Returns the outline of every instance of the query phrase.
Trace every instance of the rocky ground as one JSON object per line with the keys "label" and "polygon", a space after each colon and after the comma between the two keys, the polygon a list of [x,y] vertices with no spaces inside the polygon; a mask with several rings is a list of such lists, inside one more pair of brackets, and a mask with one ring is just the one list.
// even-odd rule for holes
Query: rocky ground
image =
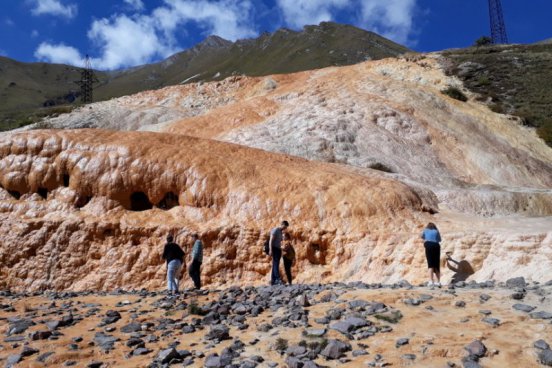
{"label": "rocky ground", "polygon": [[438,367],[527,367],[552,366],[552,303],[552,282],[528,284],[522,277],[504,282],[461,282],[441,288],[414,286],[405,281],[389,285],[357,283],[266,287],[233,287],[223,290],[186,291],[178,297],[168,297],[162,292],[147,291],[117,291],[112,293],[72,292],[33,294],[16,294],[1,291],[0,303],[3,339],[0,345],[0,362],[7,367],[77,366],[84,367],[154,367],[177,366],[228,367],[372,367],[399,366]]}

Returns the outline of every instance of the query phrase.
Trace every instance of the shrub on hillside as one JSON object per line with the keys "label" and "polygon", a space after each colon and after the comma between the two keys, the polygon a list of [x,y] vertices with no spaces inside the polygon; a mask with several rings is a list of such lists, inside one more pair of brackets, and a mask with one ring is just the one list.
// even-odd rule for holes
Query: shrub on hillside
{"label": "shrub on hillside", "polygon": [[447,95],[452,98],[456,99],[460,101],[465,102],[468,100],[467,96],[458,88],[457,87],[449,86],[448,88],[442,91],[442,93]]}
{"label": "shrub on hillside", "polygon": [[486,36],[482,36],[475,41],[474,46],[479,47],[492,45],[492,40],[490,37]]}
{"label": "shrub on hillside", "polygon": [[542,123],[544,124],[537,128],[537,133],[539,137],[543,139],[547,145],[552,147],[552,119],[547,120],[549,121]]}

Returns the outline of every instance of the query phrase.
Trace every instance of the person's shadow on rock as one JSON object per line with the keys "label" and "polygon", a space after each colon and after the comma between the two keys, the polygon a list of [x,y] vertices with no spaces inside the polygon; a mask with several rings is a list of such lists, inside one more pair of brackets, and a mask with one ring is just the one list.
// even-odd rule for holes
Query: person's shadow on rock
{"label": "person's shadow on rock", "polygon": [[447,253],[446,264],[447,268],[454,272],[454,275],[452,276],[451,283],[454,283],[467,280],[468,277],[475,273],[474,269],[469,262],[465,260],[459,261],[452,259],[450,255]]}

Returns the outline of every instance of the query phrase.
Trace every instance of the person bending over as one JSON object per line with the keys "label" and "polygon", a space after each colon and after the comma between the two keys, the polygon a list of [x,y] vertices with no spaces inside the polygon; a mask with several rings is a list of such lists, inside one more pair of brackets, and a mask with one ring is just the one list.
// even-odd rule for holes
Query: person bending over
{"label": "person bending over", "polygon": [[291,238],[290,234],[286,232],[283,237],[284,244],[283,251],[283,262],[286,275],[289,285],[292,285],[292,274],[291,270],[293,265],[295,261],[296,256],[295,251],[291,243]]}
{"label": "person bending over", "polygon": [[164,247],[162,258],[166,260],[167,268],[167,283],[168,293],[172,295],[178,294],[179,286],[180,272],[182,265],[184,257],[184,252],[178,244],[174,243],[174,239],[173,235],[169,234],[166,239],[166,243]]}

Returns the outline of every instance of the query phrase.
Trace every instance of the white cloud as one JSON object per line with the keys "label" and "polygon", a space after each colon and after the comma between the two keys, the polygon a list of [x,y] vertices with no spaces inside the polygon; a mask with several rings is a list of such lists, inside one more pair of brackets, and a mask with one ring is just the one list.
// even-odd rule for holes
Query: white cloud
{"label": "white cloud", "polygon": [[[159,57],[166,57],[181,49],[177,41],[177,35],[181,34],[188,24],[193,24],[207,35],[215,34],[226,39],[235,40],[239,38],[254,36],[256,32],[252,26],[252,5],[250,0],[220,0],[216,1],[200,0],[164,0],[164,4],[148,14],[135,14],[131,16],[122,14],[116,14],[109,18],[94,20],[88,32],[88,38],[100,49],[100,56],[91,59],[93,67],[101,69],[114,69],[147,63]],[[42,49],[37,49],[35,55],[41,59],[56,62],[63,60],[67,62],[76,56],[77,50],[62,44],[48,44],[42,44]]]}
{"label": "white cloud", "polygon": [[53,15],[65,17],[69,19],[74,18],[77,14],[77,5],[73,4],[63,5],[60,0],[31,0],[34,6],[31,11],[33,15]]}
{"label": "white cloud", "polygon": [[399,43],[408,43],[410,35],[412,31],[414,10],[416,6],[416,0],[366,0],[362,2],[362,24],[363,26],[376,32]]}
{"label": "white cloud", "polygon": [[241,38],[253,36],[256,34],[251,24],[252,22],[252,5],[251,1],[223,0],[213,2],[204,0],[164,0],[167,6],[156,9],[153,13],[153,16],[163,30],[168,31],[174,31],[176,26],[187,23],[196,23],[199,27],[203,29],[205,34],[213,34],[227,39],[234,40]]}
{"label": "white cloud", "polygon": [[144,2],[143,4],[142,0],[124,0],[125,4],[126,3],[135,10],[138,11],[140,11],[144,9]]}
{"label": "white cloud", "polygon": [[15,25],[15,24],[12,19],[8,18],[4,18],[6,19],[4,21],[5,25],[10,26],[10,27]]}
{"label": "white cloud", "polygon": [[101,57],[97,58],[93,58],[92,63],[96,67],[104,69],[115,69],[123,66],[144,64],[156,56],[169,56],[174,50],[158,33],[155,27],[155,23],[151,17],[143,16],[132,18],[125,15],[121,15],[110,20],[106,19],[102,19],[94,21],[91,28],[88,33],[88,37],[96,43],[101,48]]}
{"label": "white cloud", "polygon": [[39,36],[39,32],[37,30],[33,30],[31,33],[31,38],[35,38]]}
{"label": "white cloud", "polygon": [[336,19],[336,14],[341,11],[354,12],[359,14],[355,20],[355,25],[373,31],[400,43],[409,43],[411,34],[413,30],[413,18],[417,0],[276,0],[286,24],[291,27],[296,28],[311,24],[317,24],[323,21],[331,21]]}
{"label": "white cloud", "polygon": [[294,28],[299,28],[306,25],[318,24],[323,21],[330,21],[334,19],[333,13],[337,10],[348,7],[352,4],[353,0],[277,0],[277,3],[283,14],[286,24]]}
{"label": "white cloud", "polygon": [[37,59],[54,63],[69,64],[71,65],[82,66],[83,62],[83,59],[78,50],[72,47],[61,44],[54,45],[46,42],[42,42],[39,46],[35,52],[34,55]]}

